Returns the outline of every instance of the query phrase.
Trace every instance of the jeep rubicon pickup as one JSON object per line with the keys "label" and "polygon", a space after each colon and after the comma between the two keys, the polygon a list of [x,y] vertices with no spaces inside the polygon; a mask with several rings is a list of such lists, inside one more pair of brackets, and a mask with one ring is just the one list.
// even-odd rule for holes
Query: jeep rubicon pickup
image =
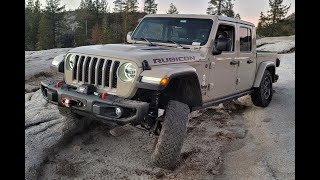
{"label": "jeep rubicon pickup", "polygon": [[44,97],[49,102],[57,105],[61,114],[67,116],[81,118],[85,116],[104,122],[111,121],[121,125],[128,124],[145,128],[152,134],[158,137],[151,156],[152,162],[159,167],[169,169],[174,169],[180,155],[187,127],[189,113],[201,109],[239,98],[246,95],[250,95],[255,106],[268,107],[273,95],[272,85],[280,78],[276,73],[276,69],[280,64],[277,54],[268,52],[256,52],[256,29],[252,23],[232,18],[213,15],[194,15],[170,14],[145,15],[133,32],[128,32],[126,44],[108,44],[84,46],[71,49],[67,53],[54,58],[52,65],[59,72],[64,74],[64,80],[59,82],[41,81],[41,90]]}

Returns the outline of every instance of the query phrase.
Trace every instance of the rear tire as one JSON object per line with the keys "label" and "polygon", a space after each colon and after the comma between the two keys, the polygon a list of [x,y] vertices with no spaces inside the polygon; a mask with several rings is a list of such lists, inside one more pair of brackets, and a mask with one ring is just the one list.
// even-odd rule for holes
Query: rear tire
{"label": "rear tire", "polygon": [[251,94],[252,101],[255,106],[266,107],[268,106],[272,99],[273,93],[272,82],[272,78],[271,74],[269,70],[266,70],[262,78],[259,88],[255,88],[253,94]]}
{"label": "rear tire", "polygon": [[152,162],[157,166],[161,168],[172,170],[175,168],[176,164],[179,159],[182,147],[186,133],[188,120],[188,115],[190,111],[189,106],[183,103],[176,101],[170,100],[167,107],[163,124],[161,130],[160,134],[151,157]]}

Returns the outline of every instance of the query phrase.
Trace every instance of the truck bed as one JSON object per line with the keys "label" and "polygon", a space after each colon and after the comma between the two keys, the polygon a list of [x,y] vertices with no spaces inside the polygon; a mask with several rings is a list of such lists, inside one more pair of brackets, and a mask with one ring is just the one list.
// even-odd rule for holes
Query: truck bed
{"label": "truck bed", "polygon": [[268,61],[273,61],[275,64],[276,62],[277,57],[278,59],[277,54],[277,53],[266,51],[256,51],[257,63],[258,66],[261,62]]}

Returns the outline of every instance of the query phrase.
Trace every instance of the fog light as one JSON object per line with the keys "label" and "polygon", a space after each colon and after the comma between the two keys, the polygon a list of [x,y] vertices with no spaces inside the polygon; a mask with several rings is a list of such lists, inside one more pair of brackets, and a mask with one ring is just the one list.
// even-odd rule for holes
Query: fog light
{"label": "fog light", "polygon": [[123,113],[123,109],[119,107],[116,107],[115,109],[116,117],[119,118],[121,117]]}

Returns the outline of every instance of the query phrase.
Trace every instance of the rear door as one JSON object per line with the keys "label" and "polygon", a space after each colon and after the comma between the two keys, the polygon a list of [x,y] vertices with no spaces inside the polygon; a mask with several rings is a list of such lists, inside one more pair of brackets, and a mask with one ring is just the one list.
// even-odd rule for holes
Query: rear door
{"label": "rear door", "polygon": [[236,60],[240,62],[237,68],[236,89],[237,92],[239,92],[247,90],[252,88],[254,81],[255,77],[256,65],[256,54],[253,42],[254,42],[255,38],[253,36],[255,29],[251,26],[244,25],[242,24],[238,24],[237,26],[238,30],[237,43],[239,43],[238,48],[239,46],[239,50],[237,50],[237,54]]}

